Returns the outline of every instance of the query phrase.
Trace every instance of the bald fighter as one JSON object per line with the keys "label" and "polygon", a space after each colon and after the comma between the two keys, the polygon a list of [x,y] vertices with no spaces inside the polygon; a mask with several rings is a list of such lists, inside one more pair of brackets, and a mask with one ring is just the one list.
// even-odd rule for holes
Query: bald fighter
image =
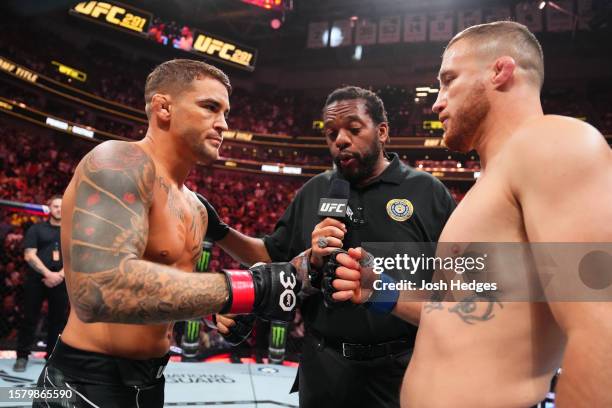
{"label": "bald fighter", "polygon": [[[482,168],[480,177],[451,216],[440,237],[441,242],[612,242],[612,215],[612,152],[602,135],[592,126],[573,118],[543,114],[539,95],[544,78],[543,52],[535,36],[524,26],[513,22],[505,21],[473,26],[456,35],[446,47],[439,73],[440,90],[433,108],[445,128],[444,141],[450,149],[466,153],[474,148],[480,155]],[[402,406],[407,408],[466,407],[530,407],[544,399],[555,369],[562,365],[563,372],[557,385],[557,407],[612,407],[612,318],[612,303],[582,302],[492,302],[492,309],[472,303],[473,308],[463,307],[461,303],[440,302],[424,304],[413,357],[406,372],[401,393]]]}
{"label": "bald fighter", "polygon": [[[200,317],[214,312],[251,313],[267,318],[289,321],[299,287],[292,265],[282,263],[256,266],[247,272],[230,274],[192,274],[207,229],[208,217],[205,207],[183,183],[197,162],[210,163],[217,158],[229,108],[230,81],[221,70],[199,61],[173,60],[159,65],[147,78],[145,89],[146,111],[150,126],[144,139],[137,142],[112,141],[100,144],[84,157],[78,166],[65,194],[62,209],[62,241],[66,281],[72,307],[66,327],[39,379],[38,386],[46,388],[60,387],[72,389],[77,396],[76,407],[162,407],[164,399],[164,368],[167,362],[173,322]],[[45,401],[38,406],[49,407]]]}

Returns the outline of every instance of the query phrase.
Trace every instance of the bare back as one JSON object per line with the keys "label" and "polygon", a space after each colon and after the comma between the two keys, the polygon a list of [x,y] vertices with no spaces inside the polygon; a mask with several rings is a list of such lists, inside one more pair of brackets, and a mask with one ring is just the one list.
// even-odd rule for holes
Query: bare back
{"label": "bare back", "polygon": [[[96,179],[96,167],[117,167],[141,174],[132,177],[140,177],[139,194],[150,198],[150,205],[143,209],[147,228],[145,242],[141,242],[142,259],[174,267],[185,272],[192,272],[196,261],[200,254],[202,241],[206,230],[207,216],[205,208],[186,187],[173,185],[167,175],[162,174],[148,154],[136,143],[111,142],[98,148],[110,150],[110,154],[90,154],[80,163],[64,195],[63,210],[62,241],[64,250],[65,270],[72,307],[62,339],[65,343],[77,348],[111,355],[142,359],[162,356],[169,350],[173,323],[143,324],[131,324],[100,322],[88,323],[79,318],[74,306],[84,294],[81,290],[82,282],[75,277],[89,271],[74,271],[71,257],[77,256],[89,256],[92,269],[99,274],[104,272],[104,260],[118,256],[120,242],[133,238],[131,229],[138,229],[129,218],[139,216],[139,209],[130,205],[140,197],[132,192],[122,190],[121,179],[115,183]],[[81,234],[94,233],[88,225],[86,216],[99,218],[104,217],[103,232],[96,231],[98,239],[98,253],[84,253],[74,245]],[[140,302],[148,302],[147,297],[156,294],[142,292]],[[129,165],[130,161],[142,161],[140,166]],[[127,300],[117,298],[116,303]]]}

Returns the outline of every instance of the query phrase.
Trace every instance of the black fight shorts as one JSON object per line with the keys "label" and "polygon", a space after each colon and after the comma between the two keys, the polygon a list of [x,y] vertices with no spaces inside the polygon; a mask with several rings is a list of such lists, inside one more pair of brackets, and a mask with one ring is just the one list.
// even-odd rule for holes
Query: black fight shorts
{"label": "black fight shorts", "polygon": [[62,407],[93,408],[162,408],[164,401],[164,387],[165,381],[163,373],[169,359],[169,354],[161,358],[142,360],[134,360],[122,358],[76,349],[62,342],[60,338],[39,377],[37,387],[48,390],[56,388],[71,390],[73,395],[70,400],[49,402],[42,400],[35,400],[32,408],[58,408]]}

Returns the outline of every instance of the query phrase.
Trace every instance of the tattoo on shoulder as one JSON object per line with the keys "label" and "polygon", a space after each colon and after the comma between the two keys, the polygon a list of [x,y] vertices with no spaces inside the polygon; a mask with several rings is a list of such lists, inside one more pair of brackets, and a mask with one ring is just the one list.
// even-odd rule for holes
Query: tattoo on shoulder
{"label": "tattoo on shoulder", "polygon": [[75,204],[72,219],[71,244],[70,246],[72,271],[76,272],[74,286],[78,288],[74,300],[78,306],[101,295],[102,279],[108,279],[108,273],[125,274],[120,262],[127,257],[141,257],[145,250],[148,232],[148,210],[152,202],[155,173],[154,163],[145,152],[133,144],[121,142],[111,142],[100,146],[85,157],[77,178]]}
{"label": "tattoo on shoulder", "polygon": [[109,261],[98,264],[99,258],[115,259],[114,263],[118,263],[118,255],[122,253],[143,254],[145,247],[148,228],[148,209],[152,203],[155,168],[153,162],[143,150],[129,143],[118,144],[87,155],[77,184],[72,233],[72,260],[82,265],[107,265]]}

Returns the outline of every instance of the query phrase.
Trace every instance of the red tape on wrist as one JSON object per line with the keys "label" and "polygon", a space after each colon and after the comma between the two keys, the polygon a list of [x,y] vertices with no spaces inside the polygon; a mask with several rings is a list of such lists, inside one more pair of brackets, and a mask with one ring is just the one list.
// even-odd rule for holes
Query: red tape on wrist
{"label": "red tape on wrist", "polygon": [[232,302],[231,307],[228,313],[235,314],[244,314],[251,313],[253,309],[255,298],[255,292],[252,275],[250,271],[234,271],[226,273],[231,282],[232,296]]}

